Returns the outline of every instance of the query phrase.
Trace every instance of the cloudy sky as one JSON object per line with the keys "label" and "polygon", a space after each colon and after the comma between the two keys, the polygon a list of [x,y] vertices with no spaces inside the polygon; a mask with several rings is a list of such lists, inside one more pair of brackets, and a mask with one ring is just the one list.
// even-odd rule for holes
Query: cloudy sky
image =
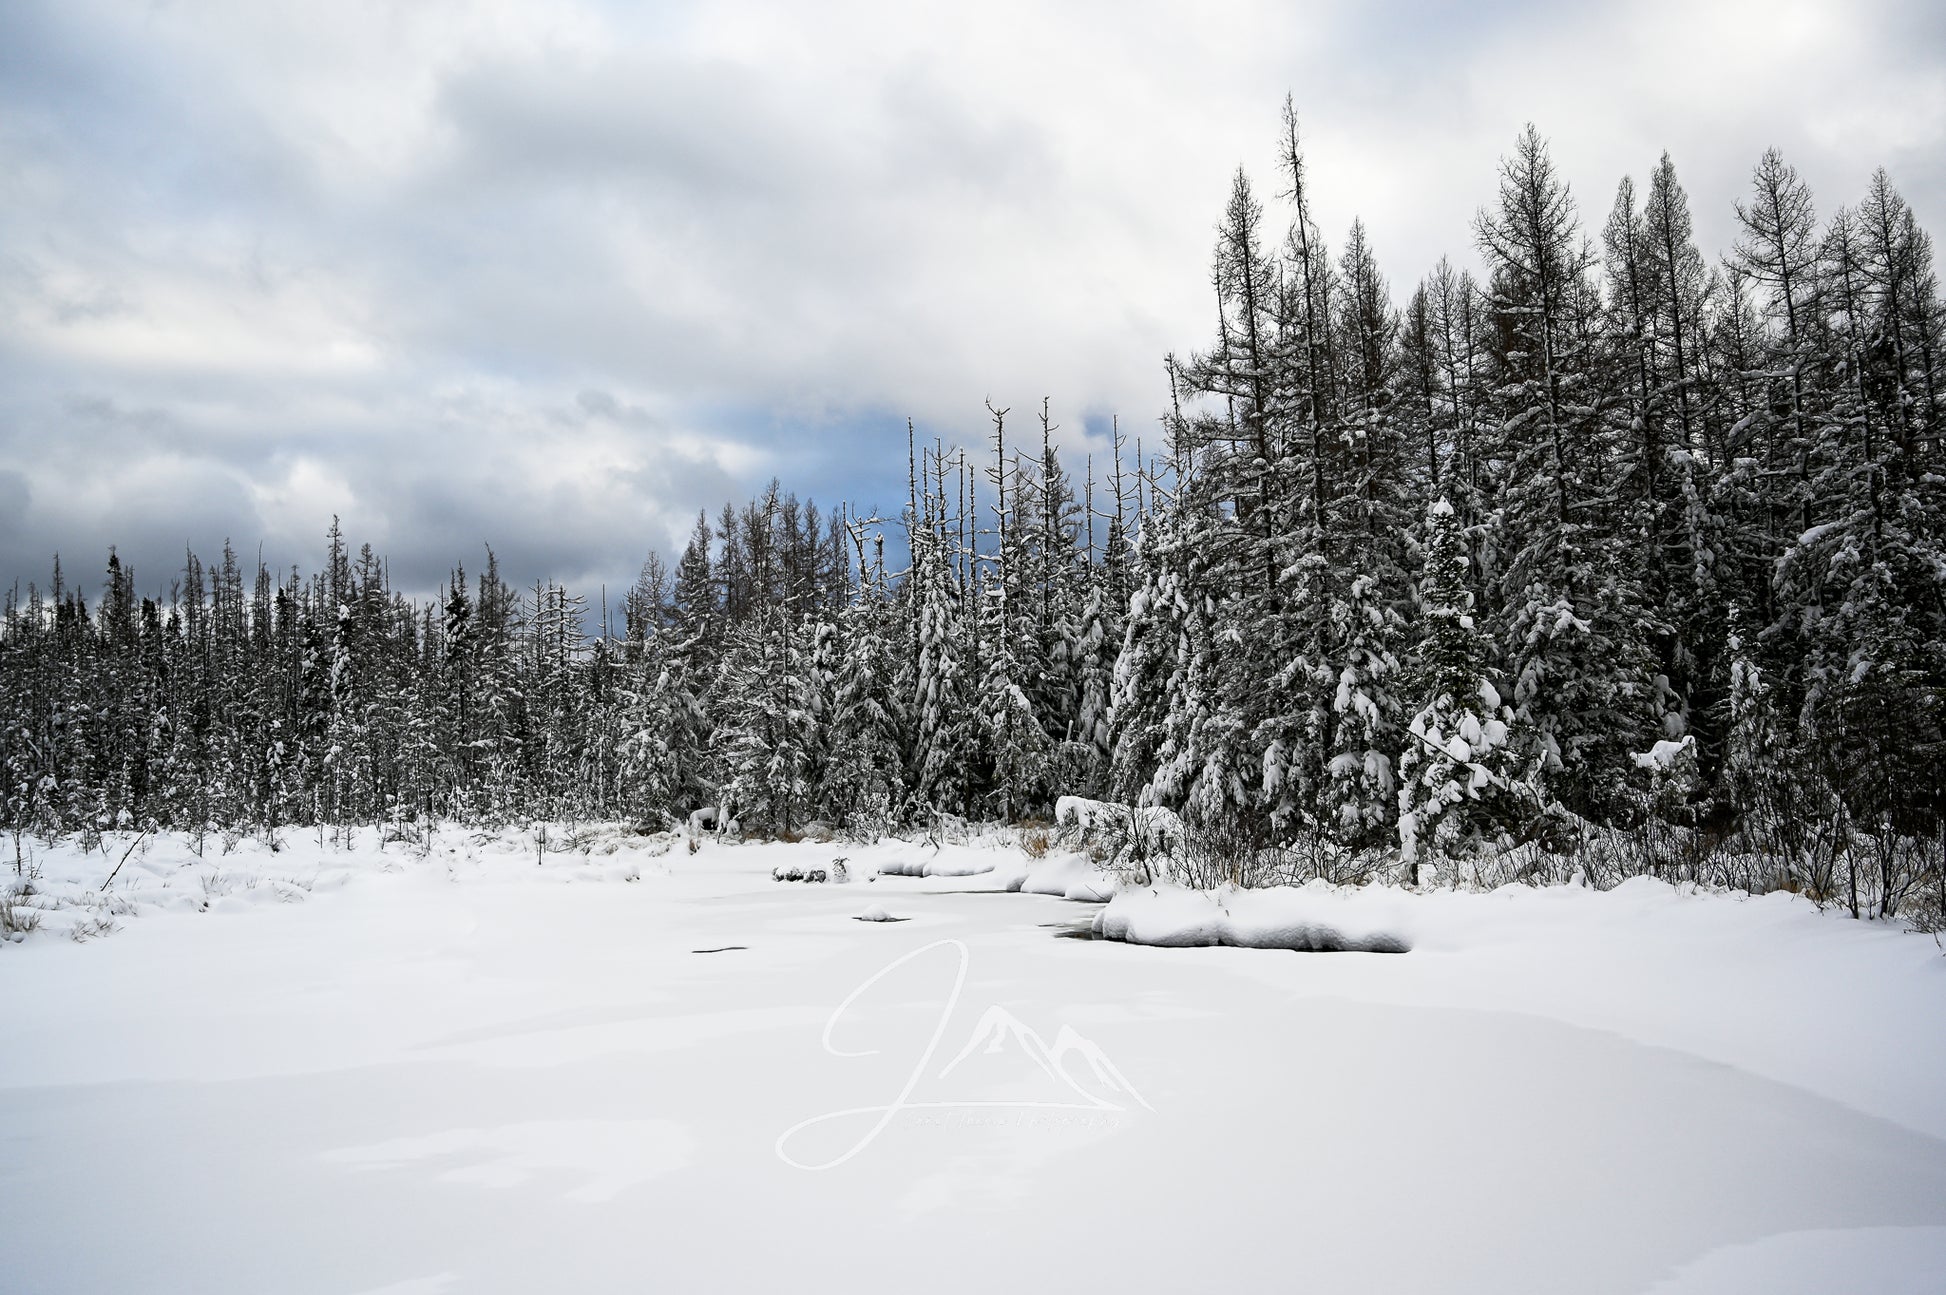
{"label": "cloudy sky", "polygon": [[1923,0],[1725,3],[1153,3],[598,3],[594,1],[7,0],[0,7],[0,579],[44,579],[53,552],[92,589],[111,543],[156,587],[187,545],[314,565],[331,515],[392,560],[395,581],[422,590],[491,541],[516,578],[549,575],[586,590],[626,584],[648,551],[677,547],[696,513],[778,476],[801,494],[894,507],[903,494],[904,418],[947,440],[978,435],[986,397],[1023,415],[1047,394],[1070,450],[1101,449],[1109,416],[1148,431],[1165,401],[1161,356],[1202,343],[1212,318],[1206,264],[1229,173],[1240,163],[1270,184],[1279,101],[1293,91],[1305,126],[1321,225],[1334,241],[1361,214],[1400,299],[1442,252],[1472,264],[1468,218],[1493,192],[1495,162],[1527,119],[1537,122],[1596,226],[1624,172],[1641,177],[1666,147],[1691,194],[1706,255],[1728,246],[1732,205],[1762,149],[1779,145],[1814,185],[1822,211],[1854,201],[1882,163],[1933,231],[1946,232],[1946,8]]}

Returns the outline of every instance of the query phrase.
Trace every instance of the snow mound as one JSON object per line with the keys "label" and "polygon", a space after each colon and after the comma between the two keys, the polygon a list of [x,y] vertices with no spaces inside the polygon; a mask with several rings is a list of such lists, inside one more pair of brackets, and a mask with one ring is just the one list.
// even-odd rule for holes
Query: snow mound
{"label": "snow mound", "polygon": [[1163,947],[1223,946],[1310,951],[1406,952],[1413,946],[1410,897],[1399,891],[1375,888],[1344,892],[1316,883],[1304,886],[1245,890],[1196,891],[1165,884],[1120,892],[1095,918],[1094,933],[1099,938]]}
{"label": "snow mound", "polygon": [[1112,898],[1120,884],[1116,877],[1102,869],[1085,853],[1075,851],[1049,855],[1029,865],[1016,888],[1024,893],[1050,895],[1076,901],[1103,902]]}
{"label": "snow mound", "polygon": [[1038,859],[1028,859],[1017,851],[948,846],[924,859],[896,859],[876,865],[877,876],[924,878],[983,878],[978,889],[1048,895],[1079,901],[1104,902],[1112,896],[1120,883],[1114,875],[1101,869],[1087,854],[1077,851],[1054,852]]}
{"label": "snow mound", "polygon": [[891,860],[877,865],[877,875],[908,877],[966,877],[993,872],[998,864],[994,852],[962,848],[944,847],[928,858]]}
{"label": "snow mound", "polygon": [[870,922],[890,922],[900,920],[889,913],[882,905],[874,903],[868,906],[856,916],[855,920]]}

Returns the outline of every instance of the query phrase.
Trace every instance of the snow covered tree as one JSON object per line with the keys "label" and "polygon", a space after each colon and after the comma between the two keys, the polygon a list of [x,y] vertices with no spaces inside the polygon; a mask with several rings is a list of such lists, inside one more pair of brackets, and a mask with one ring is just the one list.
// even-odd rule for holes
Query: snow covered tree
{"label": "snow covered tree", "polygon": [[914,761],[909,780],[917,803],[930,809],[953,811],[962,808],[971,782],[970,758],[976,747],[960,602],[943,538],[933,518],[927,517],[912,534],[913,558],[907,593],[916,606],[915,734]]}
{"label": "snow covered tree", "polygon": [[561,813],[658,823],[726,797],[753,829],[789,832],[813,817],[869,832],[943,813],[1021,818],[1074,791],[1179,810],[1216,875],[1288,875],[1291,858],[1345,859],[1369,874],[1396,838],[1405,862],[1468,865],[1509,838],[1561,848],[1546,825],[1575,826],[1674,876],[1786,883],[1880,913],[1897,912],[1923,858],[1946,890],[1939,831],[1946,800],[1946,452],[1940,347],[1946,320],[1929,236],[1887,172],[1821,225],[1804,181],[1774,150],[1757,163],[1728,258],[1712,269],[1671,159],[1619,188],[1595,249],[1538,131],[1522,132],[1472,233],[1486,265],[1481,282],[1442,259],[1397,310],[1361,222],[1333,255],[1320,234],[1294,106],[1284,105],[1271,204],[1241,171],[1222,193],[1210,274],[1216,325],[1199,353],[1167,360],[1166,454],[1150,459],[1111,422],[1113,507],[1098,510],[1092,457],[1080,500],[1045,397],[1038,454],[995,440],[990,474],[941,441],[921,452],[908,426],[907,570],[887,572],[879,521],[801,501],[779,483],[705,512],[667,570],[653,554],[622,602],[621,636],[577,594],[543,579],[522,599],[490,549],[476,578],[457,568],[429,601],[399,591],[383,559],[332,525],[315,572],[186,556],[148,598],[113,550],[94,605],[56,563],[52,585],[8,593],[0,620],[0,813],[20,833],[171,826],[203,835],[451,818],[490,825]]}
{"label": "snow covered tree", "polygon": [[1407,726],[1408,738],[1400,758],[1397,826],[1402,856],[1411,884],[1419,885],[1422,865],[1431,863],[1443,873],[1453,864],[1504,846],[1532,807],[1521,805],[1508,740],[1512,715],[1485,671],[1487,644],[1473,616],[1463,541],[1454,509],[1442,498],[1429,506],[1424,566],[1419,589],[1421,635],[1414,661],[1411,694],[1417,706]]}
{"label": "snow covered tree", "polygon": [[1500,644],[1513,685],[1512,703],[1552,791],[1582,812],[1604,817],[1619,811],[1631,754],[1661,736],[1662,702],[1648,650],[1649,620],[1626,553],[1596,510],[1605,493],[1603,444],[1593,406],[1597,394],[1593,329],[1587,326],[1596,304],[1587,276],[1592,255],[1579,234],[1572,198],[1536,130],[1530,124],[1504,162],[1498,202],[1475,222],[1479,245],[1491,265],[1495,338],[1489,349],[1498,456],[1505,465],[1503,514],[1505,565],[1499,579]]}
{"label": "snow covered tree", "polygon": [[901,643],[892,602],[886,596],[882,558],[862,570],[852,605],[845,611],[831,703],[829,750],[818,795],[820,807],[842,825],[880,831],[902,811],[904,795],[900,738],[903,716],[897,686],[902,673],[895,658]]}

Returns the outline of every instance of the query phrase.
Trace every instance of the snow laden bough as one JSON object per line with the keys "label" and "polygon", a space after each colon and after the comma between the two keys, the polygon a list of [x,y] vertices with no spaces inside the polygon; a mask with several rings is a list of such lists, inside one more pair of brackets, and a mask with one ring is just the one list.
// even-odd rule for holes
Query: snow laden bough
{"label": "snow laden bough", "polygon": [[1406,894],[1377,890],[1340,891],[1317,881],[1301,887],[1199,891],[1166,884],[1126,890],[1116,895],[1093,920],[1095,938],[1162,947],[1199,947],[1216,946],[1320,952],[1405,953],[1413,946]]}

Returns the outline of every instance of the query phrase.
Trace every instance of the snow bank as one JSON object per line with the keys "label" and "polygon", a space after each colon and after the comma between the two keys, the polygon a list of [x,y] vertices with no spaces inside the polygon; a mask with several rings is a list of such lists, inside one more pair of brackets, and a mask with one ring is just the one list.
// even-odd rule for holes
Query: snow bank
{"label": "snow bank", "polygon": [[881,876],[918,877],[965,877],[993,873],[1001,860],[995,851],[948,845],[942,847],[928,857],[891,860],[877,864],[877,874]]}
{"label": "snow bank", "polygon": [[0,949],[52,940],[84,941],[112,934],[142,916],[165,913],[222,915],[304,903],[319,893],[379,879],[544,886],[640,882],[646,874],[665,880],[679,858],[682,871],[719,870],[766,889],[774,882],[839,884],[864,876],[962,879],[961,888],[1035,893],[1098,902],[1112,894],[1116,882],[1081,855],[1062,853],[1029,860],[1011,831],[983,836],[977,843],[948,842],[938,847],[891,838],[834,858],[830,842],[739,844],[713,836],[689,837],[680,829],[643,833],[623,824],[552,823],[491,828],[366,826],[346,833],[286,828],[271,837],[113,833],[87,848],[75,837],[52,842],[23,838],[20,868],[0,858]]}
{"label": "snow bank", "polygon": [[625,826],[554,823],[495,831],[444,827],[430,830],[362,827],[347,834],[291,829],[263,836],[109,833],[91,849],[73,837],[54,842],[23,839],[20,859],[0,865],[0,944],[56,937],[82,941],[114,933],[130,919],[157,913],[223,914],[304,902],[317,892],[339,889],[357,877],[415,873],[458,880],[506,878],[551,884],[639,881],[644,860],[666,855],[678,838],[670,832],[641,834]]}
{"label": "snow bank", "polygon": [[1108,901],[1121,884],[1116,877],[1104,871],[1085,853],[1074,851],[1049,855],[1028,865],[1015,889],[1025,893],[1050,895],[1076,901],[1093,902]]}
{"label": "snow bank", "polygon": [[896,859],[877,865],[878,876],[951,878],[982,877],[984,889],[1047,895],[1079,901],[1100,902],[1110,899],[1121,882],[1113,875],[1103,870],[1087,854],[1077,851],[1054,853],[1030,860],[1017,851],[947,846],[931,857],[920,859]]}
{"label": "snow bank", "polygon": [[1164,884],[1122,891],[1096,916],[1093,931],[1100,938],[1165,947],[1225,946],[1310,951],[1406,952],[1412,945],[1410,895],[1387,888],[1337,890],[1315,883],[1306,886],[1205,892]]}

